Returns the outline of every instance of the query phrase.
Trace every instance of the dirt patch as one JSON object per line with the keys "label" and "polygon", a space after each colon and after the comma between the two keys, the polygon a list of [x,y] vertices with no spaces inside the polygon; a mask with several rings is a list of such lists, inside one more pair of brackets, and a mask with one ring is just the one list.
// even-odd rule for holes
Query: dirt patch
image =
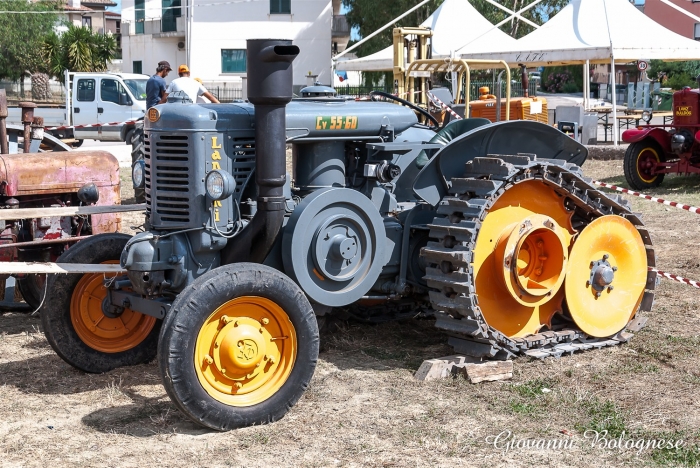
{"label": "dirt patch", "polygon": [[588,150],[588,159],[609,161],[607,160],[624,160],[624,155],[628,146],[627,144],[622,144],[617,147],[610,145],[597,145],[585,146]]}
{"label": "dirt patch", "polygon": [[[211,466],[604,466],[698,466],[700,369],[697,352],[700,345],[700,290],[664,280],[658,287],[654,310],[648,314],[649,324],[629,344],[546,361],[516,359],[513,381],[472,385],[460,378],[421,384],[411,377],[423,359],[450,354],[444,338],[427,319],[380,325],[342,325],[338,331],[324,337],[317,371],[306,394],[284,419],[273,424],[222,434],[206,431],[185,420],[166,396],[155,364],[120,369],[101,375],[88,375],[72,369],[54,354],[39,329],[39,319],[11,312],[0,316],[0,463],[5,466]],[[642,213],[654,239],[659,268],[700,280],[700,254],[696,244],[700,233],[700,216],[638,199],[630,199],[633,209]],[[681,439],[685,442],[679,450],[625,450],[594,448],[584,434],[589,430],[608,431],[609,438]],[[699,206],[698,177],[669,177],[653,194]],[[493,437],[510,430],[518,439],[573,440],[566,449],[494,448]],[[589,161],[584,166],[585,175],[604,181],[624,185],[620,161]]]}

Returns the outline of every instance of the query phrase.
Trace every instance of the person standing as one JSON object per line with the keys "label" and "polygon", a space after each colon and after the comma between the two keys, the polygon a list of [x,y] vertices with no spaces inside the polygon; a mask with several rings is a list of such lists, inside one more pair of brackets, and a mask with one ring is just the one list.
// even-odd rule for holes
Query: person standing
{"label": "person standing", "polygon": [[[201,103],[211,103],[211,101],[205,97],[203,96],[198,96],[196,103],[200,104]],[[203,86],[203,82],[201,79],[201,78],[196,77],[193,79],[199,83],[199,84]]]}
{"label": "person standing", "polygon": [[147,82],[146,87],[147,100],[146,105],[147,109],[151,108],[159,103],[165,92],[167,86],[164,78],[168,75],[171,70],[169,62],[165,61],[160,61],[155,74],[151,76]]}
{"label": "person standing", "polygon": [[219,103],[218,99],[209,92],[206,89],[202,84],[191,78],[189,68],[185,65],[181,65],[178,69],[179,78],[172,81],[167,88],[159,103],[165,103],[169,94],[176,92],[184,92],[193,103],[196,102],[199,96],[203,96],[210,100],[213,103]]}

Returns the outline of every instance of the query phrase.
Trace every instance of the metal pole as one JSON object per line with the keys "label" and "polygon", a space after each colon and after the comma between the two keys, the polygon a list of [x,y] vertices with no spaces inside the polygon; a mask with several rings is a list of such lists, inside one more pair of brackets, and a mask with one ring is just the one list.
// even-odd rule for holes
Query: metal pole
{"label": "metal pole", "polygon": [[0,89],[0,154],[8,154],[9,152],[7,133],[6,126],[6,118],[8,114],[6,95],[5,89]]}
{"label": "metal pole", "polygon": [[21,120],[24,126],[23,139],[23,153],[30,153],[31,141],[31,125],[33,121],[34,113],[34,109],[37,107],[35,103],[31,102],[20,102],[19,105],[21,109]]}
{"label": "metal pole", "polygon": [[615,69],[614,56],[611,47],[611,76],[612,96],[612,100],[613,136],[613,140],[614,146],[618,147],[618,125],[616,117],[617,116],[616,97],[616,90]]}
{"label": "metal pole", "polygon": [[431,0],[425,0],[420,3],[412,8],[401,15],[395,18],[369,35],[337,55],[331,60],[336,61],[338,58],[353,50],[365,42],[378,34],[388,27],[391,26],[399,20],[403,18],[419,8],[429,2]]}
{"label": "metal pole", "polygon": [[65,97],[66,103],[65,108],[66,114],[66,121],[68,126],[72,125],[72,116],[71,97],[71,93],[70,74],[68,69],[64,69],[64,79]]}
{"label": "metal pole", "polygon": [[188,0],[188,11],[187,36],[187,58],[186,60],[188,67],[192,68],[191,59],[191,47],[192,43],[193,21],[193,11],[194,13],[193,6],[194,8],[193,0]]}

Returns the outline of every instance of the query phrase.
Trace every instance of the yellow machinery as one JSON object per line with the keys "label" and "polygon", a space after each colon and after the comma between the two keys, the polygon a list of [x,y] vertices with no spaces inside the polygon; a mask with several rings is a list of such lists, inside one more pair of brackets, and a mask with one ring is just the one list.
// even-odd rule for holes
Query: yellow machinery
{"label": "yellow machinery", "polygon": [[[468,103],[469,111],[465,112],[470,118],[483,117],[493,122],[508,120],[532,120],[548,124],[547,103],[546,98],[534,97],[511,98],[511,72],[506,62],[497,60],[428,59],[428,43],[433,31],[422,27],[414,28],[394,28],[393,33],[394,61],[393,73],[394,77],[394,87],[396,95],[414,104],[427,106],[426,94],[428,90],[427,80],[433,73],[454,73],[456,77],[455,96],[464,96],[464,102]],[[470,70],[474,67],[482,68],[486,66],[506,69],[506,94],[500,113],[500,117],[496,118],[498,106],[496,96],[488,94],[488,88],[474,102],[470,98]],[[488,100],[483,98],[484,94],[488,96]]]}

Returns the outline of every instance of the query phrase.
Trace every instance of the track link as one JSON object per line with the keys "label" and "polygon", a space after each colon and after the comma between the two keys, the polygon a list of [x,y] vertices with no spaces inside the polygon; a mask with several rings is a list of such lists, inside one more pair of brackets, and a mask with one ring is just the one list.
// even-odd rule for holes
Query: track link
{"label": "track link", "polygon": [[[579,232],[596,218],[606,215],[617,215],[626,218],[636,227],[645,244],[648,266],[655,267],[655,257],[650,236],[637,214],[631,212],[627,201],[616,195],[611,196],[598,190],[584,177],[580,168],[563,160],[538,160],[532,155],[490,155],[467,162],[464,178],[452,179],[449,194],[438,204],[438,216],[429,227],[431,240],[420,252],[428,264],[425,279],[430,289],[430,299],[436,314],[436,327],[446,332],[450,337],[448,342],[458,353],[485,358],[506,359],[520,354],[537,358],[556,357],[576,351],[615,345],[630,339],[633,331],[640,329],[646,320],[638,315],[629,322],[624,330],[609,338],[591,337],[579,330],[572,321],[560,320],[549,330],[519,338],[510,338],[487,324],[481,312],[472,269],[473,253],[481,224],[490,208],[503,193],[516,184],[529,180],[538,180],[554,189],[557,194],[565,198],[565,207],[573,212],[572,225]],[[640,310],[651,310],[657,278],[656,272],[649,271]]]}

